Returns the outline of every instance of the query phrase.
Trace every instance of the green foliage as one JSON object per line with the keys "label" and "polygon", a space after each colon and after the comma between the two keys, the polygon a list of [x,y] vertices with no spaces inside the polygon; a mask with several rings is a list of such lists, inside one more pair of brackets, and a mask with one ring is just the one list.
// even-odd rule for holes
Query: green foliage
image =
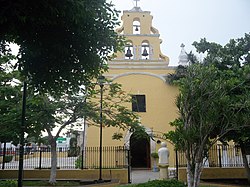
{"label": "green foliage", "polygon": [[167,82],[171,85],[175,84],[175,80],[176,81],[186,76],[187,67],[186,67],[179,65],[176,69],[174,73],[168,75],[167,78]]}
{"label": "green foliage", "polygon": [[5,155],[5,162],[7,163],[12,161],[13,159],[13,155]]}
{"label": "green foliage", "polygon": [[[230,106],[230,99],[227,94],[227,83],[225,77],[216,67],[212,66],[205,66],[198,64],[194,64],[187,69],[187,73],[185,78],[180,79],[178,82],[180,93],[177,98],[176,103],[180,113],[180,119],[176,120],[172,125],[178,126],[177,130],[182,137],[182,141],[177,140],[180,141],[179,146],[183,146],[184,149],[187,144],[183,144],[184,142],[195,143],[201,143],[205,137],[207,143],[214,130],[218,130],[217,126],[222,128],[222,124],[228,126],[228,118],[231,114],[229,110]],[[222,118],[221,113],[227,111],[227,115]],[[173,134],[170,135],[173,137]]]}
{"label": "green foliage", "polygon": [[[128,130],[132,132],[137,132],[138,136],[144,135],[145,131],[143,127],[139,125],[138,116],[136,113],[132,112],[130,108],[126,107],[126,106],[131,104],[131,97],[127,93],[123,91],[121,85],[116,83],[112,83],[108,84],[105,84],[103,90],[102,113],[102,119],[104,127],[117,127],[118,131],[113,135],[113,139],[121,140],[123,134],[119,132],[119,129],[123,131]],[[98,87],[95,91],[90,94],[87,98],[87,102],[83,109],[86,113],[88,124],[91,125],[98,126],[100,123],[100,90]]]}
{"label": "green foliage", "polygon": [[[200,180],[194,177],[200,175],[203,160],[207,155],[208,150],[217,140],[230,139],[236,140],[248,131],[250,127],[249,118],[250,120],[250,80],[249,76],[250,74],[250,56],[249,52],[250,42],[250,35],[246,33],[244,38],[234,39],[230,40],[229,43],[224,46],[211,42],[207,42],[205,38],[200,41],[193,44],[196,48],[198,52],[205,53],[203,62],[199,64],[196,63],[186,68],[185,72],[180,76],[176,75],[175,83],[179,86],[180,93],[177,98],[176,103],[181,117],[170,124],[175,127],[175,131],[172,131],[166,134],[166,137],[170,139],[175,145],[176,149],[184,151],[188,164],[188,174],[191,180],[189,185],[194,186],[199,185],[191,183]],[[236,132],[242,132],[241,136]]]}
{"label": "green foliage", "polygon": [[75,161],[75,168],[77,169],[81,169],[82,165],[82,156],[81,155],[79,156],[78,157]]}
{"label": "green foliage", "polygon": [[15,180],[8,180],[4,181],[0,181],[0,186],[5,187],[16,187],[17,185],[17,181]]}
{"label": "green foliage", "polygon": [[80,186],[80,183],[77,181],[58,181],[54,184],[48,183],[50,182],[45,180],[39,181],[25,181],[27,180],[23,181],[23,185],[26,186],[33,186],[31,187],[38,186]]}
{"label": "green foliage", "polygon": [[134,187],[186,187],[186,186],[183,182],[172,179],[173,180],[156,180],[150,181],[146,183],[137,184],[133,185],[129,185],[129,186]]}
{"label": "green foliage", "polygon": [[1,128],[0,141],[5,142],[12,141],[19,135],[17,135],[19,131],[18,130],[17,126],[18,122],[17,117],[21,116],[19,110],[21,98],[20,87],[18,84],[12,84],[13,80],[18,76],[17,72],[13,70],[13,68],[9,61],[13,59],[13,56],[9,55],[1,56],[0,54],[0,116],[1,122],[0,126]]}
{"label": "green foliage", "polygon": [[193,44],[196,48],[198,53],[207,53],[207,54],[204,59],[204,64],[213,64],[222,70],[233,69],[232,67],[239,68],[243,67],[242,66],[250,63],[250,56],[249,52],[250,42],[250,34],[246,32],[245,36],[237,39],[232,39],[224,46],[222,46],[216,43],[212,42],[208,42],[205,38],[200,40],[200,42],[194,42]]}
{"label": "green foliage", "polygon": [[[166,81],[171,85],[175,85],[176,83],[176,81],[180,80],[182,78],[186,77],[187,72],[187,68],[186,66],[178,65],[174,73],[172,73],[168,74],[167,79]],[[197,58],[192,52],[191,50],[191,52],[187,54],[189,63],[189,65],[196,64],[200,63],[199,62]]]}
{"label": "green foliage", "polygon": [[[250,104],[249,100],[250,90],[250,70],[250,55],[249,51],[250,45],[250,34],[245,34],[245,36],[241,38],[236,39],[232,39],[224,46],[219,45],[214,43],[208,42],[204,39],[199,42],[195,42],[194,44],[198,52],[208,53],[204,59],[204,64],[213,64],[220,69],[222,72],[230,78],[226,81],[228,85],[228,96],[230,99],[230,104],[229,109],[231,113],[231,117],[228,119],[233,126],[238,125],[238,128],[233,128],[222,136],[219,140],[223,142],[232,140],[236,143],[240,145],[241,150],[243,158],[244,166],[245,166],[248,178],[248,182],[250,183],[250,171],[247,160],[245,152],[245,145],[249,144],[250,140],[250,135],[249,131],[250,127]],[[226,115],[222,111],[221,116]]]}
{"label": "green foliage", "polygon": [[75,157],[79,155],[80,153],[80,147],[70,147],[70,149],[68,151],[68,157]]}
{"label": "green foliage", "polygon": [[250,34],[245,34],[245,36],[241,38],[236,39],[232,39],[224,46],[219,45],[211,42],[207,42],[206,39],[202,39],[200,42],[194,42],[194,46],[196,47],[198,52],[207,53],[206,57],[204,59],[204,64],[213,64],[220,69],[227,78],[226,80],[228,91],[228,96],[231,102],[230,106],[230,110],[234,113],[233,118],[230,122],[241,125],[240,129],[232,130],[225,135],[221,140],[230,140],[232,139],[237,142],[241,140],[248,141],[248,137],[250,137],[250,133],[248,136],[249,128],[249,103],[250,83],[249,79],[250,59],[249,49],[250,45]]}
{"label": "green foliage", "polygon": [[112,136],[112,139],[115,140],[121,140],[123,138],[123,134],[119,132],[115,132]]}
{"label": "green foliage", "polygon": [[170,122],[170,125],[176,130],[172,131],[169,131],[169,132],[165,134],[166,139],[172,140],[171,141],[175,145],[175,149],[180,150],[184,151],[183,150],[183,148],[184,140],[190,136],[188,135],[187,135],[185,130],[184,127],[184,123],[182,119],[180,118],[175,119],[174,121]]}
{"label": "green foliage", "polygon": [[49,143],[48,136],[44,136],[46,137],[37,137],[37,140],[34,142],[37,142],[39,146],[42,145],[49,145]]}
{"label": "green foliage", "polygon": [[2,0],[0,4],[2,10],[0,14],[0,54],[6,53],[10,42],[13,42],[20,46],[18,60],[15,64],[23,76],[27,78],[28,83],[40,91],[49,91],[50,94],[57,95],[61,92],[78,90],[81,85],[91,80],[98,75],[105,61],[109,58],[109,54],[119,49],[122,42],[115,31],[115,29],[118,24],[118,11],[114,10],[114,5],[103,0],[75,0],[55,1],[45,0],[36,2],[25,0]]}
{"label": "green foliage", "polygon": [[159,158],[159,157],[157,152],[153,152],[152,154],[151,152],[151,157],[157,159],[155,158]]}

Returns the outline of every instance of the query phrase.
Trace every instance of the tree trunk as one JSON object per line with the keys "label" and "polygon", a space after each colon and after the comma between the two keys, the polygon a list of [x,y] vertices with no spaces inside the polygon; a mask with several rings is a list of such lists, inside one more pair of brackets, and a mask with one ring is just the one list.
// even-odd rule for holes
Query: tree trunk
{"label": "tree trunk", "polygon": [[49,183],[54,184],[56,183],[56,177],[57,163],[57,159],[56,144],[56,139],[54,138],[52,138],[50,144],[51,142],[51,167],[50,178]]}
{"label": "tree trunk", "polygon": [[193,179],[193,175],[191,167],[192,168],[190,161],[188,161],[187,166],[187,181],[188,187],[192,187],[194,182]]}
{"label": "tree trunk", "polygon": [[195,164],[194,179],[193,178],[194,183],[193,181],[193,187],[198,187],[200,182],[200,178],[203,165],[203,162],[199,162]]}
{"label": "tree trunk", "polygon": [[245,167],[247,177],[248,181],[249,185],[250,183],[250,170],[248,162],[246,155],[246,152],[244,143],[241,141],[239,141],[242,155],[244,167]]}
{"label": "tree trunk", "polygon": [[193,169],[192,165],[192,161],[189,160],[187,164],[187,179],[188,187],[198,187],[200,182],[200,178],[203,166],[203,162],[199,162],[195,163],[195,166],[193,170],[192,167]]}

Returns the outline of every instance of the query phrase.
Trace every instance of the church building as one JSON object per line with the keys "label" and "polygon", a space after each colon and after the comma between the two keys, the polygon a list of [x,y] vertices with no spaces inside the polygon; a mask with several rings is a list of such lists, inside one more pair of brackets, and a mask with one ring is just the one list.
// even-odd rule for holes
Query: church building
{"label": "church building", "polygon": [[[140,116],[140,124],[145,127],[148,138],[140,139],[135,139],[135,134],[128,131],[124,132],[124,138],[120,141],[111,139],[113,134],[118,129],[103,126],[103,146],[125,146],[130,149],[131,157],[131,162],[132,168],[151,168],[153,164],[151,153],[156,152],[160,147],[160,142],[165,141],[170,152],[169,163],[171,168],[175,166],[175,154],[173,145],[169,142],[163,139],[163,134],[174,128],[168,124],[178,117],[178,111],[175,102],[176,97],[178,93],[178,88],[167,83],[166,79],[167,75],[175,72],[175,67],[169,67],[169,59],[166,55],[162,54],[160,46],[162,42],[159,32],[152,24],[153,17],[149,11],[144,11],[137,5],[131,9],[123,11],[122,20],[122,26],[117,29],[118,34],[124,36],[127,41],[124,51],[116,54],[116,58],[108,62],[109,71],[104,74],[105,77],[122,85],[122,89],[132,96],[133,100],[129,107]],[[90,126],[86,128],[86,141],[85,146],[99,146],[99,127]]]}

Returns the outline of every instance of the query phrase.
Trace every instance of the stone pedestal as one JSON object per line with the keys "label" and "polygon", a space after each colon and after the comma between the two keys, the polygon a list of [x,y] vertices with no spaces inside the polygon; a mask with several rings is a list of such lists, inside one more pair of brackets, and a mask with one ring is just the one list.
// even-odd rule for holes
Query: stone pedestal
{"label": "stone pedestal", "polygon": [[159,170],[160,168],[159,175],[160,175],[159,178],[162,179],[168,179],[169,177],[168,173],[168,169],[169,165],[167,165],[159,164]]}

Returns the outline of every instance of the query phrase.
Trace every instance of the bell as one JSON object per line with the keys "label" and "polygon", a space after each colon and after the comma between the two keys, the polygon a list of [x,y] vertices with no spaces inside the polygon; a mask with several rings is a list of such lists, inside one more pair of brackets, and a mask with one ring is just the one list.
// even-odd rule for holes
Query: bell
{"label": "bell", "polygon": [[128,57],[129,57],[129,59],[134,55],[132,54],[130,48],[128,48],[126,53],[125,56]]}
{"label": "bell", "polygon": [[144,48],[142,55],[142,56],[146,56],[145,57],[149,55],[146,48]]}
{"label": "bell", "polygon": [[138,26],[136,26],[135,31],[139,31]]}

